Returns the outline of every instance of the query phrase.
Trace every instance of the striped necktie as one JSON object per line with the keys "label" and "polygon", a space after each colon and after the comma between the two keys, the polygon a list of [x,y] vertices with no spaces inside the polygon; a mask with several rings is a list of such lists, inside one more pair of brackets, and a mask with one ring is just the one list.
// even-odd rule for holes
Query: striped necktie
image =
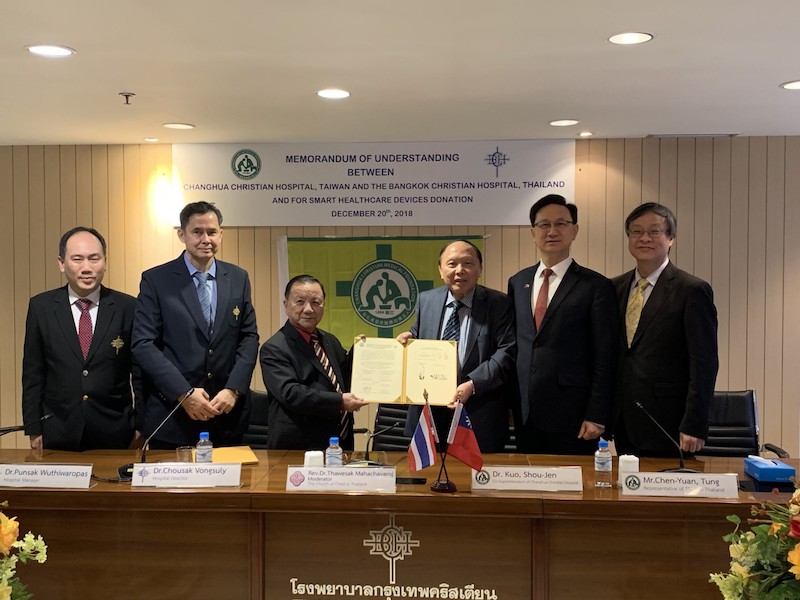
{"label": "striped necktie", "polygon": [[[317,334],[312,334],[310,337],[315,355],[319,360],[327,376],[334,388],[335,392],[342,393],[342,389],[330,362]],[[342,410],[340,417],[340,428],[339,437],[343,439],[349,436],[350,430],[350,420],[347,411]]]}
{"label": "striped necktie", "polygon": [[210,331],[212,325],[211,316],[211,295],[209,290],[208,281],[211,275],[207,272],[195,271],[194,276],[198,279],[197,293],[203,315]]}
{"label": "striped necktie", "polygon": [[459,317],[459,310],[463,305],[463,303],[457,300],[453,300],[448,306],[452,306],[452,311],[447,322],[441,340],[451,340],[460,341],[460,329],[461,327]]}

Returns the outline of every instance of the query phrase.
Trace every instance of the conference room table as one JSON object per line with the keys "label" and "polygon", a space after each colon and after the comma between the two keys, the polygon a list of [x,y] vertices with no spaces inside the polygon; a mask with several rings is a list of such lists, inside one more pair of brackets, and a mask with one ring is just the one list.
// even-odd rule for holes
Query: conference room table
{"label": "conference room table", "polygon": [[[320,598],[483,598],[522,600],[721,598],[715,586],[708,583],[708,573],[729,569],[728,549],[721,537],[733,529],[725,515],[748,516],[751,505],[772,495],[740,491],[736,499],[639,497],[623,495],[615,488],[595,488],[591,457],[500,454],[484,456],[485,465],[581,466],[583,492],[471,491],[469,468],[449,458],[446,464],[457,493],[434,493],[429,487],[438,475],[438,465],[410,474],[405,453],[379,453],[379,458],[396,468],[398,477],[424,477],[425,484],[398,484],[396,492],[286,492],[287,469],[303,464],[302,452],[255,451],[259,464],[242,466],[241,487],[165,489],[131,487],[130,483],[95,482],[88,490],[2,488],[0,499],[10,502],[5,514],[18,516],[22,532],[40,533],[49,545],[47,563],[20,565],[19,574],[38,600],[74,599],[313,600]],[[94,476],[113,480],[118,466],[134,459],[132,450],[77,453],[0,450],[0,463],[92,463]],[[744,481],[741,459],[704,458],[686,465],[706,473],[738,473]],[[675,461],[642,459],[640,471],[654,471],[675,465]],[[147,462],[173,461],[174,452],[152,451]]]}

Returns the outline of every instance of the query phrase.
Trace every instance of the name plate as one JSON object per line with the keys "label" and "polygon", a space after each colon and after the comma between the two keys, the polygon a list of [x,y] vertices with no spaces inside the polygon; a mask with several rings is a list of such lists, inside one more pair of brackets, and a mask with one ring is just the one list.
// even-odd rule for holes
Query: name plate
{"label": "name plate", "polygon": [[339,467],[335,468],[321,467],[289,466],[287,470],[286,491],[296,492],[317,491],[365,491],[391,493],[396,492],[396,467]]}
{"label": "name plate", "polygon": [[241,463],[192,463],[162,462],[160,463],[138,463],[134,465],[131,483],[132,487],[238,487],[241,482]]}
{"label": "name plate", "polygon": [[61,464],[23,463],[21,464],[6,464],[0,465],[0,486],[7,487],[54,488],[65,489],[89,489],[91,480],[92,464]]}
{"label": "name plate", "polygon": [[555,467],[511,466],[494,465],[485,467],[480,471],[472,471],[472,491],[493,490],[550,491],[583,492],[582,470],[580,466]]}
{"label": "name plate", "polygon": [[622,482],[622,495],[641,496],[691,497],[725,498],[738,498],[738,475],[731,473],[726,474],[708,473],[676,473],[654,472],[627,473]]}

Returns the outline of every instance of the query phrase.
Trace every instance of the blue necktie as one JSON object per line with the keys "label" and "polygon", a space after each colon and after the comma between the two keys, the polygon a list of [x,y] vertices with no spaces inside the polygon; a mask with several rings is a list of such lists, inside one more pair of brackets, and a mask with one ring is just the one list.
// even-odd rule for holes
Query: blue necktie
{"label": "blue necktie", "polygon": [[210,273],[197,271],[193,274],[198,280],[197,293],[203,315],[210,330],[212,324],[211,319],[211,296],[208,284],[208,280],[210,277]]}
{"label": "blue necktie", "polygon": [[448,305],[452,307],[452,311],[445,327],[442,337],[443,340],[452,340],[459,341],[460,337],[460,324],[458,312],[463,305],[463,303],[457,300],[455,300]]}

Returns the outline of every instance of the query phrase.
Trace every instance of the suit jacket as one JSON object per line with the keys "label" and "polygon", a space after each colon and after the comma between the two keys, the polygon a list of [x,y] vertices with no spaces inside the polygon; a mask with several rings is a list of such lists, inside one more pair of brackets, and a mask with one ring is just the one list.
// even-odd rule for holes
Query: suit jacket
{"label": "suit jacket", "polygon": [[[471,323],[467,339],[458,343],[466,344],[465,357],[459,375],[459,383],[471,380],[475,386],[476,394],[469,398],[465,405],[482,452],[502,452],[508,437],[508,409],[510,405],[507,382],[511,379],[516,353],[512,302],[506,294],[479,285],[475,288],[471,313]],[[448,291],[447,285],[419,294],[416,312],[416,320],[411,330],[412,337],[422,339],[439,339],[441,332]],[[446,438],[453,412],[449,409],[434,407],[434,413],[440,438]],[[421,412],[421,406],[410,406],[405,431],[408,436],[413,435]]]}
{"label": "suit jacket", "polygon": [[[37,295],[30,300],[25,333],[22,380],[23,387],[22,408],[26,435],[43,435],[43,447],[64,450],[79,450],[85,429],[101,448],[127,448],[132,440],[134,429],[134,408],[132,385],[131,333],[135,302],[132,296],[102,287],[92,342],[87,359],[83,358],[66,286]],[[49,413],[54,416],[40,424],[38,419]]]}
{"label": "suit jacket", "polygon": [[713,301],[713,292],[708,283],[677,268],[670,262],[661,274],[642,311],[639,324],[629,349],[627,345],[624,321],[627,304],[636,271],[631,271],[613,279],[619,300],[620,324],[620,362],[615,407],[615,420],[624,419],[626,432],[632,443],[641,449],[665,452],[675,448],[642,411],[633,404],[639,400],[677,442],[679,431],[706,440],[708,431],[708,415],[718,369],[717,336],[717,313]]}
{"label": "suit jacket", "polygon": [[508,292],[515,306],[517,349],[516,366],[519,400],[515,413],[521,425],[531,419],[538,429],[577,434],[584,420],[603,425],[609,425],[613,400],[617,350],[617,304],[613,285],[609,279],[572,261],[551,300],[539,329],[535,328],[531,300],[537,265],[524,269],[509,279]]}
{"label": "suit jacket", "polygon": [[[260,351],[260,361],[265,385],[269,393],[269,425],[267,447],[273,449],[324,450],[329,444],[329,438],[340,434],[341,394],[336,391],[313,350],[295,327],[287,321],[282,328],[264,343]],[[343,390],[349,389],[350,370],[347,355],[340,342],[333,334],[318,329],[321,344]],[[353,440],[351,436],[339,442],[346,449],[353,449]]]}
{"label": "suit jacket", "polygon": [[231,412],[217,417],[210,421],[193,421],[183,409],[178,409],[153,438],[167,445],[195,444],[201,431],[208,431],[215,445],[239,444],[248,423],[247,394],[258,351],[258,337],[255,312],[251,300],[251,288],[247,272],[232,264],[216,260],[217,304],[213,332],[210,337],[197,295],[196,287],[181,254],[177,259],[145,271],[142,275],[133,328],[133,355],[142,368],[144,384],[144,436],[149,437],[174,407],[179,398],[192,387],[203,388],[212,398],[224,388],[235,389],[242,394]]}

